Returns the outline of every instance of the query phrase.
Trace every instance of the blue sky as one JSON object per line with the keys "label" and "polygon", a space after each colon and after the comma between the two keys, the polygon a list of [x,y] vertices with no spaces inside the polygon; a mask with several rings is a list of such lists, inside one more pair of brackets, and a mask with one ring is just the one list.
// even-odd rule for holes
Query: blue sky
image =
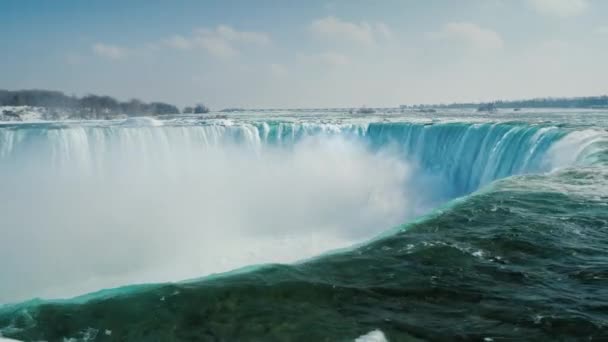
{"label": "blue sky", "polygon": [[394,106],[405,104],[523,98],[542,96],[576,96],[608,93],[608,0],[419,0],[231,1],[76,1],[5,0],[0,2],[0,45],[2,57],[0,64],[0,88],[12,89],[35,88],[55,89],[79,95],[91,93],[112,95],[120,99],[136,97],[145,100],[159,100],[184,105],[202,101],[214,108],[234,106],[255,107],[301,107]]}

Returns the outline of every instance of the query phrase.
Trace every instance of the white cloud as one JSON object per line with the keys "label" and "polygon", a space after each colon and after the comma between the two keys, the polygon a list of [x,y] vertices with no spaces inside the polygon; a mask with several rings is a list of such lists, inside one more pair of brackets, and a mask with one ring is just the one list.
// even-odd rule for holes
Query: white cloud
{"label": "white cloud", "polygon": [[595,29],[595,33],[601,35],[607,35],[608,37],[608,26],[600,26]]}
{"label": "white cloud", "polygon": [[282,77],[286,75],[287,75],[288,71],[286,67],[283,65],[274,63],[270,65],[270,71],[273,76],[278,77]]}
{"label": "white cloud", "polygon": [[528,0],[529,5],[533,8],[538,12],[542,14],[555,16],[562,17],[569,17],[579,15],[585,12],[589,5],[587,0]]}
{"label": "white cloud", "polygon": [[217,36],[210,35],[208,36],[203,36],[196,39],[197,44],[206,50],[211,54],[217,57],[232,57],[238,55],[238,50],[232,46],[229,42]]}
{"label": "white cloud", "polygon": [[93,52],[97,55],[106,58],[115,60],[123,58],[127,55],[127,50],[124,48],[115,45],[111,45],[102,43],[97,43],[92,46]]}
{"label": "white cloud", "polygon": [[316,54],[306,55],[300,56],[300,60],[304,62],[323,65],[332,67],[343,66],[351,63],[350,59],[346,56],[342,54],[331,51]]}
{"label": "white cloud", "polygon": [[334,52],[326,52],[316,55],[315,57],[318,61],[326,64],[332,66],[341,66],[346,65],[350,63],[350,59],[344,55]]}
{"label": "white cloud", "polygon": [[370,45],[376,42],[378,38],[390,38],[392,35],[388,26],[383,23],[370,24],[366,22],[356,23],[345,21],[333,16],[330,16],[313,21],[309,28],[312,33],[319,37],[336,40],[343,40],[363,44]]}
{"label": "white cloud", "polygon": [[551,40],[550,40],[542,42],[539,46],[540,46],[541,50],[548,50],[556,52],[557,51],[567,51],[570,47],[570,45],[566,42],[561,40],[555,39]]}
{"label": "white cloud", "polygon": [[460,44],[464,44],[472,48],[488,50],[493,49],[501,49],[504,45],[504,41],[498,33],[490,29],[483,28],[474,23],[466,22],[453,22],[447,24],[439,31],[430,34],[430,37],[437,39],[452,41]]}
{"label": "white cloud", "polygon": [[180,35],[175,35],[163,41],[166,45],[167,45],[174,48],[179,49],[187,50],[193,48],[194,44],[193,44],[192,40],[189,39]]}
{"label": "white cloud", "polygon": [[382,23],[377,23],[376,25],[375,23],[375,28],[378,34],[387,40],[392,39],[393,35],[391,30],[390,29],[386,24]]}
{"label": "white cloud", "polygon": [[271,39],[266,33],[249,31],[239,31],[225,25],[221,25],[216,28],[216,34],[226,40],[233,42],[240,42],[253,44],[262,46],[263,45],[267,45],[271,43]]}
{"label": "white cloud", "polygon": [[243,45],[250,45],[265,46],[271,44],[271,40],[268,34],[262,32],[244,31],[240,31],[226,25],[220,25],[213,29],[204,28],[195,30],[194,34],[188,37],[179,35],[175,35],[162,41],[164,45],[175,49],[188,50],[198,47],[202,48],[216,57],[225,58],[233,57],[239,54],[239,48]]}

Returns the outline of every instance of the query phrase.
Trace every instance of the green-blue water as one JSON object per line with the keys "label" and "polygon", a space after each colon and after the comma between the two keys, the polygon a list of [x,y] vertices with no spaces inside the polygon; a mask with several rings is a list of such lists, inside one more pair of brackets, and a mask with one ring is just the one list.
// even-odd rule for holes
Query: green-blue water
{"label": "green-blue water", "polygon": [[[95,341],[118,340],[141,341],[349,341],[378,329],[390,341],[431,341],[608,340],[608,149],[607,114],[597,112],[556,111],[552,112],[502,113],[493,118],[463,113],[445,113],[431,119],[394,114],[362,119],[336,115],[252,114],[239,116],[228,122],[191,117],[149,125],[117,123],[12,125],[0,129],[0,174],[29,167],[34,162],[21,156],[48,148],[49,164],[61,168],[56,156],[73,152],[86,141],[86,151],[78,153],[91,170],[106,162],[103,150],[110,142],[148,144],[152,141],[187,139],[192,144],[235,144],[256,153],[270,145],[297,154],[299,142],[309,137],[335,137],[363,142],[368,153],[397,155],[412,166],[414,179],[426,179],[411,197],[431,197],[432,206],[399,227],[384,227],[368,242],[296,263],[253,266],[241,271],[183,282],[135,286],[104,291],[70,300],[34,301],[0,307],[1,335],[26,341],[75,339]],[[285,201],[299,194],[285,192]]]}

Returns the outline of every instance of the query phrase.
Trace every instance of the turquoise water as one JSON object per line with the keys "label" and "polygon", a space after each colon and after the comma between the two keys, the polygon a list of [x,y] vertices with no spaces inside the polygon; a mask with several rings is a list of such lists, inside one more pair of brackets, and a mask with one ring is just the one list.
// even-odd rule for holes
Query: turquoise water
{"label": "turquoise water", "polygon": [[[351,340],[378,329],[389,341],[460,340],[608,340],[608,259],[605,254],[608,238],[608,114],[600,111],[545,111],[487,114],[449,112],[432,115],[391,113],[357,119],[341,113],[246,113],[224,119],[189,117],[102,122],[7,125],[0,127],[0,175],[12,185],[28,180],[44,200],[70,195],[103,207],[99,200],[101,193],[96,185],[127,195],[147,188],[184,187],[189,194],[207,190],[221,178],[242,176],[259,185],[250,188],[234,178],[215,189],[230,193],[225,199],[215,191],[210,198],[231,203],[231,216],[260,209],[266,217],[281,209],[288,213],[267,221],[251,213],[234,222],[243,229],[221,239],[231,217],[203,226],[215,239],[179,228],[225,209],[198,197],[187,199],[204,205],[178,204],[189,209],[173,215],[189,216],[195,210],[192,220],[181,221],[173,219],[159,224],[181,232],[169,251],[213,250],[212,246],[240,239],[250,230],[256,233],[232,249],[205,254],[189,253],[171,263],[202,257],[212,264],[229,254],[234,256],[255,245],[259,254],[267,254],[260,265],[253,253],[218,268],[204,266],[201,274],[181,273],[188,281],[150,284],[103,291],[68,300],[37,300],[0,307],[0,330],[4,336],[25,340],[245,340]],[[14,298],[38,296],[45,286],[30,286],[25,282],[56,281],[61,286],[79,280],[76,274],[117,274],[115,262],[143,268],[149,258],[152,265],[172,253],[146,254],[136,248],[125,252],[100,243],[119,255],[94,258],[96,246],[89,241],[81,248],[85,236],[67,229],[74,238],[55,247],[73,246],[67,257],[79,257],[88,269],[41,277],[20,275],[20,262],[3,262],[6,280],[4,302],[15,302]],[[68,233],[61,228],[75,222],[56,220],[50,213],[63,213],[60,206],[45,212],[45,206],[33,203],[44,220],[23,220],[23,213],[1,212],[13,224],[3,229],[17,241],[34,236],[11,231],[21,226],[45,237],[42,247],[51,237]],[[137,240],[151,245],[155,231],[146,230],[171,212],[171,204],[163,203],[163,214],[150,221],[130,221],[145,211],[113,210],[116,225],[129,220],[128,228],[138,232]],[[294,240],[318,237],[308,250],[290,240],[265,241],[264,236],[321,225],[325,228],[290,235]],[[74,183],[95,197],[84,196],[72,189],[60,195],[55,191],[72,187]],[[4,185],[17,198],[31,198],[32,193]],[[164,195],[174,202],[182,198],[160,190],[144,196]],[[119,235],[105,242],[100,234],[95,241],[120,246]],[[5,243],[3,259],[20,252]],[[91,226],[108,234],[119,234],[105,224]],[[306,216],[290,209],[292,201],[306,209]],[[366,200],[346,206],[341,203],[360,196]],[[34,268],[42,262],[32,256],[25,264]],[[233,269],[240,271],[199,278],[204,275]],[[254,206],[254,202],[272,203],[268,209]],[[63,270],[52,261],[43,267]],[[274,247],[284,243],[290,254]],[[40,232],[47,221],[52,232]],[[130,179],[113,181],[125,173]],[[249,166],[231,174],[231,168]],[[56,255],[56,248],[41,256]],[[180,240],[194,240],[192,246]],[[209,163],[223,166],[215,170]]]}

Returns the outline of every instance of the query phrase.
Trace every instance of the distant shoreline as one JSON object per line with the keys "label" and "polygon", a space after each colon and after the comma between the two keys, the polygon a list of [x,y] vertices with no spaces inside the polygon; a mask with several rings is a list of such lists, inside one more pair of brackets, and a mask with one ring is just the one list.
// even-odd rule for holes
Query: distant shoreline
{"label": "distant shoreline", "polygon": [[[199,103],[194,106],[185,108],[181,111],[177,106],[159,101],[147,103],[137,99],[133,99],[121,102],[110,96],[88,95],[81,97],[67,95],[59,91],[33,89],[12,91],[0,89],[0,112],[0,121],[20,121],[25,116],[37,115],[46,120],[73,119],[111,119],[123,116],[148,116],[167,115],[185,113],[209,113],[209,108]],[[33,109],[34,115],[29,109]]]}
{"label": "distant shoreline", "polygon": [[[87,95],[83,97],[69,96],[60,91],[42,90],[33,89],[12,91],[6,90],[0,90],[0,121],[62,120],[70,119],[81,120],[107,120],[127,117],[190,114],[204,114],[210,112],[209,108],[201,104],[180,110],[177,106],[162,102],[152,102],[148,103],[135,99],[121,102],[109,96]],[[553,97],[518,100],[443,104],[432,104],[402,105],[397,108],[361,107],[350,108],[282,109],[278,108],[270,109],[253,109],[231,108],[219,110],[223,113],[241,112],[250,110],[263,112],[283,110],[300,111],[322,110],[333,111],[344,111],[359,115],[364,114],[372,114],[377,111],[403,112],[410,111],[429,113],[433,113],[438,110],[453,109],[476,110],[480,112],[491,112],[501,109],[518,111],[524,109],[608,109],[608,95],[600,96],[574,97]]]}
{"label": "distant shoreline", "polygon": [[545,108],[580,109],[608,109],[608,95],[602,95],[600,96],[572,97],[552,97],[517,100],[500,100],[485,102],[455,103],[451,104],[429,105],[416,105],[412,106],[402,105],[401,108],[440,108],[463,109],[475,108],[484,110],[499,109],[520,109],[524,108],[529,109]]}

